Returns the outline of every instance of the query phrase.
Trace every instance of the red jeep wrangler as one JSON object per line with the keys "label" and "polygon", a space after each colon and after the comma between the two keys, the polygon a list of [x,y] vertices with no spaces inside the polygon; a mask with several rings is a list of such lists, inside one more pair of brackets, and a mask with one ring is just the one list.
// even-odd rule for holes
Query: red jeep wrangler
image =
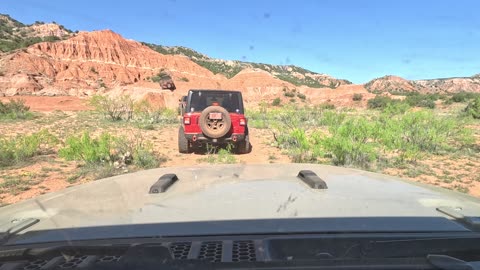
{"label": "red jeep wrangler", "polygon": [[242,154],[251,152],[251,145],[249,141],[249,137],[246,117],[244,115],[244,110],[242,96],[241,92],[237,91],[213,90],[190,90],[187,97],[187,102],[181,125],[179,129],[178,140],[179,153],[191,153],[197,147],[201,147],[207,144],[216,145],[225,145],[229,143],[233,144],[237,153]]}

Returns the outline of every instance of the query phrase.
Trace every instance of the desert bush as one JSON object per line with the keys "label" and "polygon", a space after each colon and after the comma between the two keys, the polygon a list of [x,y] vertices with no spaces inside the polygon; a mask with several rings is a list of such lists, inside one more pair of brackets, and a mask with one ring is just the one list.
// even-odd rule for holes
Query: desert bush
{"label": "desert bush", "polygon": [[321,110],[330,110],[335,109],[335,105],[331,103],[327,102],[323,102],[325,103],[322,103],[316,106],[315,108]]}
{"label": "desert bush", "polygon": [[189,82],[189,79],[186,77],[182,77],[178,80],[185,82]]}
{"label": "desert bush", "polygon": [[389,97],[377,95],[374,98],[367,101],[367,107],[370,109],[382,109],[386,108],[388,104],[390,104],[400,102],[399,100],[393,99],[392,99]]}
{"label": "desert bush", "polygon": [[272,102],[272,106],[279,106],[281,103],[281,99],[279,97],[275,98]]}
{"label": "desert bush", "polygon": [[110,134],[106,133],[102,133],[99,138],[92,138],[88,132],[84,132],[81,136],[69,136],[66,140],[65,147],[59,150],[59,156],[68,160],[79,160],[83,161],[87,163],[108,162],[112,160],[111,154],[111,150],[113,150],[113,138]]}
{"label": "desert bush", "polygon": [[287,97],[294,98],[295,97],[295,93],[288,91],[286,92],[284,92],[284,96]]}
{"label": "desert bush", "polygon": [[396,102],[394,103],[388,103],[385,108],[382,109],[382,113],[385,115],[391,116],[395,115],[404,114],[410,109],[410,107],[407,103],[403,102]]}
{"label": "desert bush", "polygon": [[439,95],[433,94],[424,94],[412,93],[407,96],[404,101],[408,104],[413,107],[420,107],[431,108],[431,109],[435,108],[435,101],[438,100]]}
{"label": "desert bush", "polygon": [[464,127],[464,123],[452,117],[440,117],[436,116],[430,111],[418,111],[414,112],[408,112],[402,115],[393,116],[390,114],[383,114],[376,121],[379,132],[379,141],[384,149],[398,153],[400,160],[415,161],[423,155],[427,153],[437,153],[443,150],[450,150],[455,147],[470,143],[471,139],[470,130]]}
{"label": "desert bush", "polygon": [[159,82],[163,80],[166,80],[171,79],[170,75],[168,75],[168,73],[163,70],[162,70],[154,76],[150,77],[151,81],[159,83],[157,82]]}
{"label": "desert bush", "polygon": [[82,161],[88,164],[102,164],[110,166],[115,165],[119,167],[132,164],[139,168],[153,168],[158,167],[160,163],[165,160],[154,153],[152,143],[144,140],[142,136],[134,136],[129,139],[122,137],[117,137],[104,132],[97,138],[92,138],[88,132],[84,132],[81,136],[70,136],[66,139],[64,147],[59,150],[59,156],[68,160],[75,160]]}
{"label": "desert bush", "polygon": [[297,93],[297,97],[302,100],[305,100],[306,99],[306,95],[301,93]]}
{"label": "desert bush", "polygon": [[352,97],[352,100],[355,101],[361,101],[363,99],[363,95],[359,93],[355,93]]}
{"label": "desert bush", "polygon": [[128,121],[132,119],[133,115],[134,103],[133,99],[128,95],[123,95],[119,97],[110,97],[99,95],[95,95],[89,100],[89,104],[95,108],[95,110],[101,113],[108,119],[114,121],[118,121],[123,119]]}
{"label": "desert bush", "polygon": [[10,166],[18,163],[23,162],[35,156],[47,153],[52,150],[52,146],[57,143],[57,138],[51,134],[46,130],[41,130],[41,131],[34,133],[30,135],[20,135],[13,138],[0,137],[0,167]]}
{"label": "desert bush", "polygon": [[134,120],[141,123],[154,124],[160,123],[165,124],[172,124],[178,122],[177,115],[175,111],[167,108],[163,108],[158,106],[155,106],[151,103],[145,100],[135,102],[134,107]]}
{"label": "desert bush", "polygon": [[480,94],[476,93],[468,92],[459,92],[454,94],[453,94],[451,98],[452,101],[457,103],[464,102],[469,101],[467,100],[475,99],[480,96]]}
{"label": "desert bush", "polygon": [[102,113],[106,119],[113,121],[133,121],[144,124],[155,124],[157,123],[170,124],[178,122],[175,111],[170,109],[159,107],[152,104],[145,100],[135,102],[130,96],[126,95],[118,97],[111,97],[96,95],[91,98],[89,102],[95,109],[98,112]]}
{"label": "desert bush", "polygon": [[211,164],[233,164],[237,162],[236,158],[235,157],[232,153],[234,148],[231,144],[229,144],[224,148],[220,148],[216,146],[208,145],[206,150],[208,156],[200,160],[205,161]]}
{"label": "desert bush", "polygon": [[33,118],[33,114],[29,111],[30,109],[29,107],[25,105],[25,101],[21,99],[14,99],[16,100],[11,100],[8,102],[4,103],[0,100],[0,119],[28,119]]}
{"label": "desert bush", "polygon": [[463,111],[463,115],[474,118],[475,119],[480,119],[480,97],[478,97],[472,101],[471,100]]}
{"label": "desert bush", "polygon": [[[383,160],[392,158],[402,162],[414,162],[426,154],[438,154],[468,146],[472,141],[471,131],[465,127],[465,122],[450,116],[435,116],[431,110],[410,111],[408,103],[400,102],[387,103],[381,113],[363,117],[348,114],[329,110],[322,110],[317,107],[307,108],[287,107],[275,112],[276,117],[268,116],[269,126],[273,132],[276,146],[285,150],[292,160],[296,162],[319,162],[328,158],[334,165],[352,166],[362,168],[370,168],[376,165],[378,160]],[[326,126],[328,130],[318,130],[319,126]]]}
{"label": "desert bush", "polygon": [[368,168],[371,162],[377,158],[377,144],[375,140],[377,136],[376,126],[365,118],[350,118],[337,127],[334,126],[329,129],[331,135],[323,138],[319,142],[326,153],[332,157],[332,162],[336,165],[349,165],[364,168]]}
{"label": "desert bush", "polygon": [[450,105],[453,104],[454,101],[451,99],[444,99],[442,103],[442,104],[446,105]]}

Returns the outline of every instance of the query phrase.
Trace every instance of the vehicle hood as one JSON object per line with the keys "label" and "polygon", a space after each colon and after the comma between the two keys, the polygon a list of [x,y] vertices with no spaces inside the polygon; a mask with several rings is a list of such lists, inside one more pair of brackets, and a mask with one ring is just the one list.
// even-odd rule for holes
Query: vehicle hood
{"label": "vehicle hood", "polygon": [[[62,191],[40,196],[30,200],[0,208],[0,221],[4,230],[15,221],[31,218],[40,219],[38,223],[21,232],[33,232],[26,241],[43,241],[55,239],[84,239],[90,237],[113,237],[151,235],[185,235],[227,233],[238,233],[350,231],[469,231],[461,223],[455,222],[453,218],[438,211],[439,207],[455,209],[468,216],[480,216],[480,205],[477,199],[463,194],[379,174],[352,169],[314,164],[272,164],[268,165],[219,165],[161,168],[117,176],[68,188]],[[307,169],[314,172],[327,183],[328,189],[313,189],[297,177],[298,171]],[[174,173],[179,179],[164,193],[149,194],[150,188],[163,174]],[[94,233],[84,228],[102,228]],[[65,234],[51,233],[59,229],[63,229]],[[132,230],[132,225],[138,225],[141,230]]]}

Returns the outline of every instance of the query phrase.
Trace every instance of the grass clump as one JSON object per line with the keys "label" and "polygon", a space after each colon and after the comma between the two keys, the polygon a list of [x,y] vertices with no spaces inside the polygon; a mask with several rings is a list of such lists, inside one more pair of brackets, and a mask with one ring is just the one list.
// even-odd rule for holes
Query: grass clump
{"label": "grass clump", "polygon": [[0,137],[0,167],[3,167],[15,165],[19,163],[24,162],[35,156],[40,155],[47,153],[52,150],[52,146],[58,142],[57,138],[51,134],[46,130],[42,130],[42,131],[34,133],[30,135],[20,135],[14,138]]}
{"label": "grass clump", "polygon": [[470,100],[475,99],[480,97],[480,94],[476,93],[468,92],[459,92],[452,95],[451,100],[453,102],[459,103],[464,102],[466,102]]}
{"label": "grass clump", "polygon": [[463,111],[462,114],[468,117],[470,117],[476,119],[480,119],[480,97],[477,97],[477,98],[468,103],[468,104]]}
{"label": "grass clump", "polygon": [[[410,111],[407,103],[388,103],[381,113],[367,116],[348,115],[344,113],[328,110],[321,110],[317,107],[309,108],[298,108],[277,112],[277,118],[272,118],[268,124],[273,131],[276,146],[285,150],[292,160],[296,162],[324,162],[329,161],[335,165],[348,166],[371,169],[384,164],[379,161],[394,159],[394,163],[415,162],[427,154],[440,154],[455,151],[472,144],[471,130],[465,127],[465,123],[459,119],[449,116],[437,116],[430,110]],[[317,128],[323,125],[327,130]]]}
{"label": "grass clump", "polygon": [[435,101],[438,100],[439,96],[434,94],[426,94],[412,93],[405,98],[404,102],[413,107],[423,107],[432,109],[435,108]]}
{"label": "grass clump", "polygon": [[363,99],[363,95],[359,93],[355,93],[352,97],[352,100],[355,101],[361,101]]}
{"label": "grass clump", "polygon": [[280,106],[281,102],[281,99],[279,97],[275,98],[272,102],[272,106]]}
{"label": "grass clump", "polygon": [[233,147],[230,143],[224,148],[220,148],[216,146],[207,145],[207,157],[200,160],[207,162],[211,164],[233,164],[237,162],[237,161],[235,157],[232,152],[233,152]]}
{"label": "grass clump", "polygon": [[302,100],[306,100],[306,95],[302,93],[297,93],[297,97]]}
{"label": "grass clump", "polygon": [[31,108],[25,105],[25,100],[19,99],[14,99],[16,100],[11,100],[8,102],[4,103],[0,100],[0,119],[9,119],[13,120],[20,119],[31,119],[33,118],[33,114],[29,111],[30,109]]}
{"label": "grass clump", "polygon": [[172,124],[178,122],[175,111],[173,110],[156,106],[145,100],[135,101],[128,95],[124,95],[119,97],[112,97],[96,95],[89,100],[89,104],[94,107],[96,111],[104,115],[105,118],[111,121],[132,121],[141,124],[154,124],[158,123],[167,124]]}
{"label": "grass clump", "polygon": [[148,169],[157,167],[166,160],[154,153],[152,143],[146,141],[140,136],[135,136],[130,139],[123,137],[117,137],[104,132],[98,138],[92,138],[88,132],[84,132],[81,136],[69,136],[67,139],[63,148],[59,150],[59,156],[68,160],[75,160],[82,161],[90,165],[94,164],[108,166],[114,166],[120,168],[132,165],[136,168]]}

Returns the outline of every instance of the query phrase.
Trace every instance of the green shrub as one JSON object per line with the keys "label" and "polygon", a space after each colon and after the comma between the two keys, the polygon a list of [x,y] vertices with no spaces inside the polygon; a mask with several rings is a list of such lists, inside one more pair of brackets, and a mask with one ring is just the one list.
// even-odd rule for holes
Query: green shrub
{"label": "green shrub", "polygon": [[152,82],[157,82],[157,83],[163,80],[167,80],[171,79],[171,76],[166,72],[162,70],[154,76],[150,78]]}
{"label": "green shrub", "polygon": [[9,102],[5,103],[4,104],[1,100],[0,103],[0,119],[29,119],[33,118],[33,114],[29,111],[30,109],[29,107],[25,105],[25,100],[20,99],[16,99],[14,100],[10,100]]}
{"label": "green shrub", "polygon": [[335,109],[335,105],[331,103],[327,102],[326,102],[319,104],[317,107],[317,109],[324,110],[330,110]]}
{"label": "green shrub", "polygon": [[272,105],[275,106],[280,106],[281,102],[281,99],[278,97],[276,98],[272,101]]}
{"label": "green shrub", "polygon": [[[472,143],[471,130],[466,128],[464,122],[450,116],[439,117],[430,110],[409,111],[410,106],[405,102],[387,102],[381,113],[367,117],[363,116],[355,116],[315,107],[311,108],[307,107],[286,106],[281,110],[272,110],[266,113],[266,124],[273,132],[276,146],[285,150],[293,162],[322,162],[326,159],[330,159],[333,164],[363,168],[370,168],[378,165],[377,161],[391,159],[402,162],[415,162],[427,153],[435,154],[462,148]],[[319,126],[328,126],[328,132],[318,130]]]}
{"label": "green shrub", "polygon": [[395,102],[393,103],[388,103],[384,109],[383,107],[382,113],[383,113],[390,116],[402,114],[405,114],[410,108],[410,107],[407,103],[403,102]]}
{"label": "green shrub", "polygon": [[189,79],[186,77],[182,77],[178,80],[185,82],[189,82]]}
{"label": "green shrub", "polygon": [[399,102],[398,100],[391,99],[390,97],[382,96],[378,95],[374,97],[374,98],[367,101],[367,107],[370,109],[382,109],[386,108],[388,104]]}
{"label": "green shrub", "polygon": [[284,96],[287,97],[291,97],[291,98],[295,97],[295,93],[288,91],[286,92],[284,92]]}
{"label": "green shrub", "polygon": [[355,93],[352,98],[353,101],[361,101],[363,99],[363,95],[359,93]]}
{"label": "green shrub", "polygon": [[207,146],[207,150],[208,156],[205,158],[199,160],[205,161],[211,164],[233,164],[237,162],[235,157],[232,153],[233,149],[233,145],[229,144],[224,148],[220,148],[216,146],[208,145]]}
{"label": "green shrub", "polygon": [[444,105],[449,105],[453,104],[454,101],[451,99],[444,99],[443,102]]}
{"label": "green shrub", "polygon": [[452,95],[451,100],[454,102],[460,103],[461,102],[465,102],[469,100],[474,99],[480,96],[480,94],[476,93],[468,92],[459,92]]}
{"label": "green shrub", "polygon": [[329,86],[322,84],[316,80],[308,76],[306,76],[303,78],[299,78],[294,76],[294,75],[288,73],[284,73],[282,74],[277,74],[276,77],[281,80],[288,82],[289,82],[294,85],[299,86],[303,85],[308,86],[314,88],[318,88],[329,87],[333,89],[336,86],[334,82],[331,82]]}
{"label": "green shrub", "polygon": [[128,95],[123,95],[119,97],[110,97],[99,95],[95,95],[89,100],[89,104],[95,108],[95,110],[101,113],[108,119],[114,121],[118,121],[123,119],[128,121],[132,119],[133,115],[134,106],[134,102],[132,98]]}
{"label": "green shrub", "polygon": [[353,118],[347,120],[337,127],[334,127],[330,129],[331,136],[323,138],[320,142],[326,152],[332,156],[332,162],[336,165],[351,165],[363,168],[368,168],[371,162],[376,159],[377,155],[375,139],[377,135],[375,125],[366,119],[362,118]]}
{"label": "green shrub", "polygon": [[435,108],[435,101],[438,99],[438,95],[412,93],[406,97],[404,101],[408,104],[413,107],[420,107],[431,108],[431,109]]}
{"label": "green shrub", "polygon": [[392,116],[388,114],[384,114],[376,121],[379,132],[379,142],[388,150],[398,152],[400,160],[416,160],[426,153],[437,153],[441,150],[446,150],[451,149],[456,145],[462,145],[467,144],[471,140],[470,131],[464,128],[464,124],[456,119],[449,117],[440,117],[436,116],[430,111],[418,111],[414,112],[408,112],[403,115]]}
{"label": "green shrub", "polygon": [[57,142],[57,138],[51,134],[46,130],[42,130],[39,132],[37,132],[30,135],[20,135],[16,137],[12,138],[0,137],[0,167],[10,166],[27,160],[32,157],[46,153],[52,150],[51,147]]}
{"label": "green shrub", "polygon": [[306,99],[306,95],[301,93],[297,93],[297,97],[301,99],[301,100],[305,100]]}
{"label": "green shrub", "polygon": [[110,166],[116,163],[127,165],[133,164],[138,168],[153,168],[158,167],[160,163],[166,160],[154,153],[152,143],[143,140],[142,136],[135,136],[130,139],[123,137],[116,137],[104,132],[97,138],[92,138],[88,132],[84,132],[81,136],[70,136],[66,139],[65,146],[59,150],[59,156],[68,160],[76,160],[85,162],[87,164],[102,164]]}
{"label": "green shrub", "polygon": [[480,119],[480,97],[477,97],[477,98],[470,102],[468,104],[464,110],[463,111],[464,115],[471,117],[475,119]]}
{"label": "green shrub", "polygon": [[134,102],[134,113],[133,117],[134,121],[141,123],[152,124],[173,124],[178,122],[177,114],[174,110],[157,106],[145,100]]}
{"label": "green shrub", "polygon": [[80,137],[75,136],[71,136],[67,138],[65,143],[65,147],[59,150],[59,156],[68,160],[80,160],[89,163],[108,162],[112,160],[111,153],[113,149],[114,144],[113,137],[107,133],[102,133],[98,139],[92,138],[88,132],[84,132]]}

